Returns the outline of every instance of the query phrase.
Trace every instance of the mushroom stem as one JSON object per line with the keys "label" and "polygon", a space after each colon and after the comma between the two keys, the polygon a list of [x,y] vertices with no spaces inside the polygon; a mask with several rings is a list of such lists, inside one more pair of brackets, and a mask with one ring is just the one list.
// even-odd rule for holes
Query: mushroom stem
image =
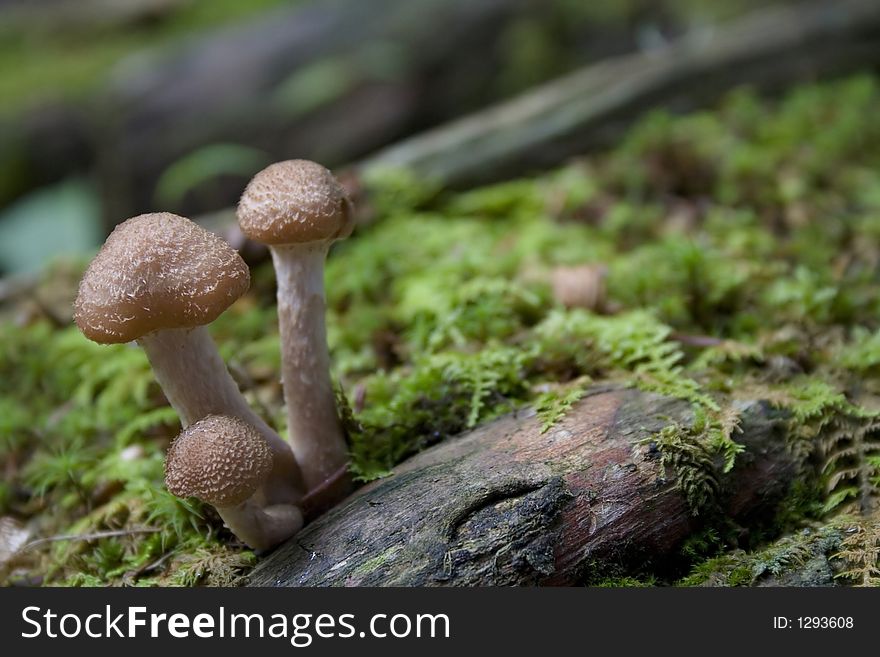
{"label": "mushroom stem", "polygon": [[223,414],[239,418],[256,429],[266,441],[274,456],[271,478],[273,486],[266,500],[270,503],[299,501],[303,492],[302,475],[290,447],[270,426],[251,409],[229,372],[206,328],[199,326],[194,328],[162,329],[142,336],[137,340],[146,353],[155,375],[169,402],[179,415],[184,428],[209,415]]}
{"label": "mushroom stem", "polygon": [[339,470],[345,467],[349,459],[343,429],[338,415],[335,396],[330,376],[330,362],[327,344],[325,318],[324,263],[329,247],[329,241],[318,241],[295,245],[271,245],[270,249],[276,271],[278,310],[282,355],[282,378],[289,423],[289,439],[294,454],[301,468],[307,491],[319,488],[334,478],[333,491],[323,491],[330,496],[343,491],[349,484],[348,476],[338,477]]}
{"label": "mushroom stem", "polygon": [[297,533],[304,523],[303,515],[298,507],[288,504],[280,504],[269,506],[263,506],[255,499],[256,495],[233,507],[215,507],[226,525],[240,540],[255,550],[267,550]]}

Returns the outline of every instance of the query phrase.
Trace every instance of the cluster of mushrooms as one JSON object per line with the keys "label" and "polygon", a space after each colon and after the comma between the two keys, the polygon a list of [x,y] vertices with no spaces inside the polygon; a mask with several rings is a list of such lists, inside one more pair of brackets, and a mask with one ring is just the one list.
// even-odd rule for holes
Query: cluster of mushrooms
{"label": "cluster of mushrooms", "polygon": [[170,446],[165,462],[166,485],[174,495],[197,498],[215,507],[230,530],[248,546],[263,551],[294,535],[303,525],[305,516],[338,500],[350,487],[347,444],[337,410],[326,339],[323,267],[330,244],[352,233],[353,215],[350,199],[330,171],[311,161],[293,160],[273,164],[256,175],[244,190],[237,211],[240,226],[246,237],[269,246],[276,272],[284,397],[288,415],[289,441],[283,439],[248,406],[205,327],[250,288],[249,267],[227,242],[188,219],[167,212],[134,216],[116,227],[85,272],[75,304],[75,322],[86,337],[101,344],[136,342],[142,347],[167,398],[180,417],[183,430]]}

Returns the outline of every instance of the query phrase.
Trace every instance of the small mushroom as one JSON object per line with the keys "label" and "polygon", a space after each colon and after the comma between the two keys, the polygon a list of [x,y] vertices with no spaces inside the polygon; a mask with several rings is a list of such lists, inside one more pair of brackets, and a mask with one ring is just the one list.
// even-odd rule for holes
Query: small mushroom
{"label": "small mushroom", "polygon": [[331,243],[350,235],[354,225],[351,203],[342,187],[329,170],[313,162],[302,160],[291,160],[273,164],[257,174],[249,183],[238,204],[238,218],[241,229],[249,239],[269,245],[276,273],[279,323],[282,353],[282,379],[289,422],[290,442],[309,491],[323,488],[327,498],[341,495],[350,485],[347,473],[348,451],[331,381],[325,322],[324,264]]}
{"label": "small mushroom", "polygon": [[183,430],[168,449],[165,465],[165,479],[168,490],[179,497],[195,497],[215,507],[230,530],[241,540],[254,549],[266,550],[295,534],[303,525],[303,513],[295,504],[274,504],[270,502],[279,495],[270,489],[272,482],[270,475],[273,466],[273,452],[259,432],[238,418],[219,415],[209,415]]}
{"label": "small mushroom", "polygon": [[301,496],[302,480],[297,464],[287,443],[250,408],[228,371],[205,326],[216,318],[248,289],[250,280],[248,266],[226,242],[186,218],[167,213],[153,213],[131,218],[116,227],[84,274],[75,303],[74,320],[87,339],[106,344],[137,341],[145,351],[165,395],[178,413],[184,428],[209,414],[225,414],[241,418],[260,433],[274,454],[274,477],[288,487],[279,501],[295,501]]}
{"label": "small mushroom", "polygon": [[551,274],[551,283],[555,300],[569,308],[584,308],[592,311],[599,312],[605,307],[607,295],[606,287],[607,267],[601,264],[589,264],[569,267],[561,266],[555,268]]}

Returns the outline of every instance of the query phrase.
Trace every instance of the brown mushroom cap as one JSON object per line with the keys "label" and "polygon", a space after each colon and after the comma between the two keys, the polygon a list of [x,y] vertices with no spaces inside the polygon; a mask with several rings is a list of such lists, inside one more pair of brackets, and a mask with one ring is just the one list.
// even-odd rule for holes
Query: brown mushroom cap
{"label": "brown mushroom cap", "polygon": [[317,163],[306,160],[289,160],[273,164],[261,171],[250,181],[239,202],[237,214],[242,232],[251,239],[265,244],[276,245],[305,243],[345,238],[351,233],[353,226],[351,203],[345,191],[330,171]]}
{"label": "brown mushroom cap", "polygon": [[165,480],[168,490],[179,497],[195,497],[217,507],[235,506],[250,497],[270,473],[273,463],[272,453],[267,443],[254,428],[237,418],[219,415],[209,415],[182,431],[169,448],[165,464]]}
{"label": "brown mushroom cap", "polygon": [[237,253],[222,238],[207,231],[188,219],[169,213],[152,213],[131,218],[116,227],[84,274],[75,303],[75,322],[87,338],[99,343],[124,343],[163,328],[188,328],[210,323],[247,290],[250,282],[248,267]]}

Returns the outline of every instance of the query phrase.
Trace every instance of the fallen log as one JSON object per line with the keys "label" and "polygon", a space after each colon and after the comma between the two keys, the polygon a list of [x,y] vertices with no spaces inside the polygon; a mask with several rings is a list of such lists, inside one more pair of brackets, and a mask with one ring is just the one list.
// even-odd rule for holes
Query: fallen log
{"label": "fallen log", "polygon": [[[769,91],[778,91],[796,83],[880,65],[880,4],[871,0],[839,0],[760,10],[722,27],[693,32],[655,50],[608,58],[506,101],[396,143],[352,164],[340,174],[359,207],[359,220],[365,223],[373,219],[369,202],[369,180],[385,169],[406,169],[420,179],[428,179],[442,186],[464,188],[543,170],[610,143],[647,110],[664,107],[681,111],[705,106],[738,85],[746,84]],[[244,248],[243,237],[237,232],[233,209],[213,213],[208,224],[240,248]]]}
{"label": "fallen log", "polygon": [[[683,110],[707,105],[727,90],[744,83],[771,89],[880,64],[880,4],[868,0],[826,0],[758,11],[723,26],[698,29],[653,50],[607,58],[507,101],[385,147],[403,136],[461,113],[487,100],[485,92],[499,69],[493,58],[474,57],[530,4],[521,0],[433,1],[414,12],[399,11],[405,0],[379,0],[361,5],[306,6],[280,10],[272,16],[200,39],[184,51],[127,63],[86,109],[67,105],[46,107],[17,121],[0,120],[0,161],[16,173],[0,191],[0,200],[12,198],[34,185],[61,178],[74,170],[98,169],[108,230],[117,220],[155,205],[156,180],[172,162],[205,144],[231,142],[263,149],[270,158],[307,157],[332,165],[358,161],[352,170],[363,176],[376,169],[400,166],[444,184],[462,187],[526,174],[611,142],[646,109],[662,106]],[[305,91],[281,93],[299,74],[335,68],[340,66],[339,87],[312,108]],[[393,44],[394,53],[405,53],[406,73],[390,78],[356,73],[381,44]],[[223,180],[213,192],[232,203],[244,181]],[[618,52],[634,49],[634,37],[624,26],[614,25]],[[614,46],[606,44],[583,53],[582,62],[615,52]],[[608,35],[589,33],[582,41],[603,43]],[[175,209],[191,215],[202,208],[184,206]],[[449,33],[456,33],[455,50],[449,51]],[[285,109],[284,98],[295,103]]]}
{"label": "fallen log", "polygon": [[[622,566],[661,564],[681,546],[682,542],[702,525],[677,485],[676,474],[663,467],[655,444],[643,440],[673,422],[689,427],[692,417],[689,403],[631,389],[594,389],[557,426],[542,435],[538,419],[528,411],[512,414],[420,453],[397,468],[391,476],[365,486],[271,554],[253,572],[248,583],[254,586],[406,586],[571,585],[594,581]],[[731,472],[722,475],[719,462],[719,512],[745,526],[772,513],[796,476],[797,465],[784,440],[785,417],[767,403],[742,403],[742,432],[735,437],[745,448]]]}
{"label": "fallen log", "polygon": [[533,89],[520,96],[390,146],[357,164],[356,170],[363,173],[379,168],[403,168],[448,186],[466,186],[495,181],[556,165],[566,159],[611,142],[645,110],[662,107],[683,111],[704,106],[726,91],[742,84],[773,91],[797,82],[880,65],[880,4],[872,0],[837,0],[763,9],[721,27],[696,30],[662,48],[609,58]]}

